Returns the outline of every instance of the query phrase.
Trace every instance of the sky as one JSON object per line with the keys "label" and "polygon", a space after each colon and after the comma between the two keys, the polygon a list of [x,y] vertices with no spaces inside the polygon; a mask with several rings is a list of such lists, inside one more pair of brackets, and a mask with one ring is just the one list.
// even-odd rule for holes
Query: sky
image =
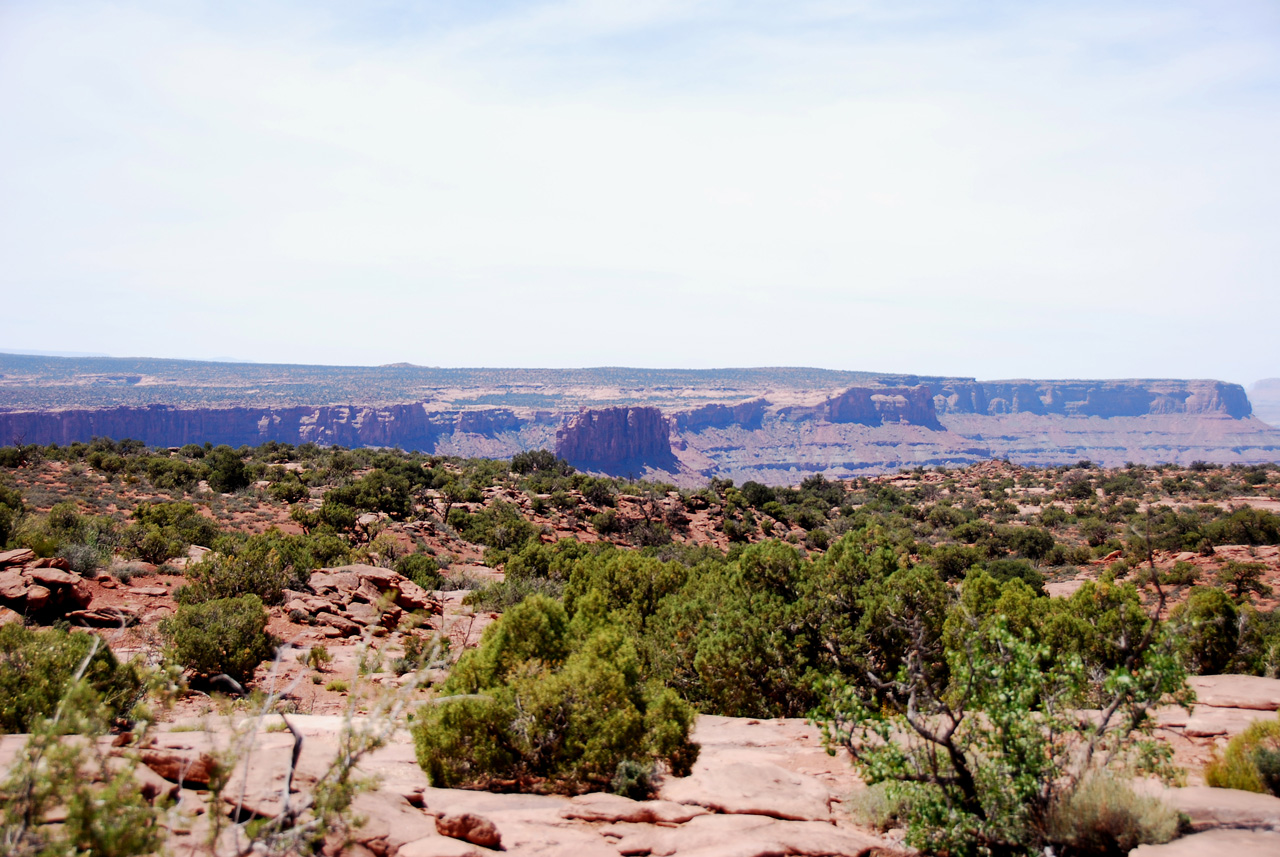
{"label": "sky", "polygon": [[0,290],[6,309],[0,349],[341,365],[722,367],[795,366],[1001,378],[1192,377],[1248,382],[1280,375],[1280,160],[1280,6],[1269,0],[1046,2],[575,0],[568,2],[237,2],[0,0]]}

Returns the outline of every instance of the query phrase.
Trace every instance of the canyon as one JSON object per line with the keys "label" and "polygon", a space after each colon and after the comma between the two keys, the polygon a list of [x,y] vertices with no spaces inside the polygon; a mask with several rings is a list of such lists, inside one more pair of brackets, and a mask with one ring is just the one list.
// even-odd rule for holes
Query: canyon
{"label": "canyon", "polygon": [[837,478],[918,467],[957,466],[993,458],[1043,466],[1089,459],[1098,463],[1253,463],[1280,460],[1280,431],[1254,415],[1250,397],[1240,385],[1210,380],[1000,380],[791,369],[661,370],[613,368],[569,370],[507,369],[433,369],[426,367],[289,367],[105,358],[79,359],[0,355],[0,443],[64,444],[99,437],[132,438],[154,446],[280,443],[393,447],[450,455],[504,458],[525,450],[548,448],[585,470],[693,485],[714,477],[792,485],[814,472]]}

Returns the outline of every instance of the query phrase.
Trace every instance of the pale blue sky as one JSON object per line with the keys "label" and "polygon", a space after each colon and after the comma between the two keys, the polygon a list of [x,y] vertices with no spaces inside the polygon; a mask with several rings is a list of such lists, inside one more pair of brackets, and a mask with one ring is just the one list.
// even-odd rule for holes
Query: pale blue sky
{"label": "pale blue sky", "polygon": [[0,287],[9,308],[0,348],[338,364],[727,366],[788,365],[996,377],[1216,377],[1243,382],[1280,374],[1280,239],[1280,8],[1274,2],[646,2],[29,2],[0,1]]}

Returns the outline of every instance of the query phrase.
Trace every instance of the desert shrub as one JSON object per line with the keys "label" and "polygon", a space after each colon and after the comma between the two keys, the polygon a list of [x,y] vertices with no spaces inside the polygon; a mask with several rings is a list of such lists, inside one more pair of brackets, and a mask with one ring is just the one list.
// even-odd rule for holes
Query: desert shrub
{"label": "desert shrub", "polygon": [[401,557],[395,562],[394,569],[399,573],[424,589],[431,590],[438,589],[443,579],[439,569],[439,565],[435,559],[427,554],[417,553]]}
{"label": "desert shrub", "polygon": [[332,656],[325,645],[315,645],[308,650],[306,655],[305,662],[308,666],[317,671],[322,671],[332,660]]}
{"label": "desert shrub", "polygon": [[289,503],[296,503],[309,497],[309,488],[295,477],[291,479],[283,479],[273,483],[269,488],[268,492],[272,498],[280,502]]}
{"label": "desert shrub", "polygon": [[305,585],[312,570],[347,556],[345,546],[338,538],[319,535],[287,535],[275,530],[251,536],[241,541],[234,539],[220,539],[216,543],[218,549],[190,567],[186,572],[187,584],[174,594],[181,603],[197,603],[214,599],[232,598],[247,594],[255,595],[268,605],[281,603],[285,589],[298,589]]}
{"label": "desert shrub", "polygon": [[563,459],[556,457],[554,453],[545,449],[517,453],[511,460],[511,471],[518,474],[525,475],[537,472],[565,476],[573,474],[575,469]]}
{"label": "desert shrub", "polygon": [[1273,589],[1262,580],[1267,568],[1264,563],[1244,563],[1230,559],[1216,572],[1220,585],[1229,590],[1238,603],[1253,593],[1263,596],[1269,596]]}
{"label": "desert shrub", "polygon": [[1240,634],[1235,658],[1229,671],[1275,678],[1280,671],[1280,608],[1264,613],[1247,604],[1240,608],[1239,622]]}
{"label": "desert shrub", "polygon": [[1211,787],[1236,789],[1260,793],[1269,793],[1280,796],[1280,720],[1254,721],[1244,732],[1230,739],[1224,754],[1212,760],[1205,770],[1205,781]]}
{"label": "desert shrub", "polygon": [[[1088,785],[1101,764],[1162,771],[1159,747],[1134,730],[1148,707],[1183,686],[1184,674],[1155,634],[1142,637],[1126,667],[1113,672],[1104,687],[1107,715],[1095,722],[1077,717],[1077,708],[1087,696],[1089,672],[1080,657],[1051,658],[1047,647],[1015,634],[999,619],[969,636],[964,649],[946,652],[950,670],[943,672],[924,666],[941,654],[936,644],[913,634],[911,666],[874,689],[833,681],[831,700],[820,713],[829,737],[850,750],[860,774],[870,783],[889,782],[890,794],[905,795],[912,806],[906,822],[908,843],[928,853],[961,855],[1038,853],[1059,844],[1052,819],[1059,816],[1068,825],[1061,835],[1080,838],[1091,848],[1099,840],[1170,836],[1174,829],[1135,802],[1107,809],[1108,785]],[[925,617],[911,609],[890,620],[909,630]],[[1079,818],[1068,817],[1078,807]]]}
{"label": "desert shrub", "polygon": [[1167,585],[1191,585],[1199,581],[1199,570],[1193,564],[1183,561],[1177,561],[1171,569],[1161,575],[1161,582]]}
{"label": "desert shrub", "polygon": [[576,621],[573,629],[561,604],[539,595],[524,601],[487,630],[480,648],[465,654],[442,689],[446,697],[420,709],[412,728],[418,760],[435,787],[505,785],[527,790],[576,792],[608,789],[623,763],[665,763],[680,776],[689,771],[697,750],[687,739],[695,712],[670,690],[641,682],[636,650],[621,631],[605,622]]}
{"label": "desert shrub", "polygon": [[1052,806],[1049,817],[1049,838],[1068,854],[1127,854],[1140,844],[1160,844],[1170,841],[1178,833],[1179,821],[1178,813],[1157,796],[1136,794],[1126,782],[1105,773],[1087,775],[1078,787]]}
{"label": "desert shrub", "polygon": [[[38,630],[12,623],[0,626],[0,733],[28,732],[36,719],[51,716],[70,685],[81,664],[95,646],[95,638],[86,632],[69,632],[54,628]],[[84,680],[112,720],[125,715],[141,697],[143,686],[142,674],[134,664],[120,664],[107,646],[98,643],[84,674]]]}
{"label": "desert shrub", "polygon": [[856,822],[872,829],[884,832],[901,823],[907,817],[908,803],[891,782],[879,782],[857,791],[850,796],[849,803],[850,812]]}
{"label": "desert shrub", "polygon": [[268,615],[259,596],[250,594],[237,598],[220,598],[196,604],[180,604],[175,615],[161,622],[160,629],[172,648],[175,660],[198,675],[206,677],[224,674],[241,683],[250,678],[258,665],[274,653],[275,641],[266,631]]}
{"label": "desert shrub", "polygon": [[1197,674],[1219,674],[1228,667],[1237,652],[1239,611],[1229,596],[1220,588],[1196,587],[1185,603],[1177,606],[1171,613],[1170,622],[1188,671]]}
{"label": "desert shrub", "polygon": [[207,480],[211,490],[220,493],[230,493],[250,485],[250,475],[240,454],[227,445],[220,445],[208,452],[203,460],[208,468]]}
{"label": "desert shrub", "polygon": [[184,553],[189,545],[195,544],[205,546],[211,545],[220,533],[216,523],[200,514],[190,502],[154,503],[142,502],[132,511],[133,524],[125,530],[123,536],[126,546],[133,555],[147,562],[158,564]]}
{"label": "desert shrub", "polygon": [[643,800],[652,796],[654,785],[655,766],[649,762],[643,762],[630,759],[625,759],[618,764],[610,784],[610,789],[613,793],[636,800]]}
{"label": "desert shrub", "polygon": [[596,506],[604,507],[613,506],[616,490],[613,480],[600,477],[585,477],[579,487],[582,494],[586,501]]}
{"label": "desert shrub", "polygon": [[479,611],[491,611],[502,612],[508,610],[534,595],[542,595],[557,599],[562,596],[565,588],[564,582],[545,578],[527,578],[518,577],[500,581],[486,581],[466,595],[463,603]]}
{"label": "desert shrub", "polygon": [[346,506],[359,511],[382,512],[396,519],[404,519],[412,508],[412,485],[407,477],[380,469],[375,469],[353,483],[333,488],[325,496],[326,501]]}
{"label": "desert shrub", "polygon": [[15,529],[25,510],[21,492],[0,481],[0,548],[8,543],[13,534]]}
{"label": "desert shrub", "polygon": [[537,538],[540,529],[521,516],[518,508],[509,503],[495,502],[490,506],[473,513],[455,508],[448,514],[448,522],[464,540],[506,551],[517,550],[529,541]]}
{"label": "desert shrub", "polygon": [[1053,536],[1046,530],[1036,527],[1028,526],[1011,528],[1001,534],[1004,540],[1012,550],[1024,557],[1033,561],[1044,559],[1054,547],[1055,543]]}
{"label": "desert shrub", "polygon": [[622,529],[622,526],[615,509],[605,509],[605,510],[592,516],[590,522],[593,529],[598,533],[602,535],[606,535],[618,532]]}
{"label": "desert shrub", "polygon": [[1012,579],[1022,580],[1038,594],[1044,594],[1044,575],[1024,560],[1010,559],[994,559],[986,562],[984,568],[987,573],[998,582],[1002,582]]}

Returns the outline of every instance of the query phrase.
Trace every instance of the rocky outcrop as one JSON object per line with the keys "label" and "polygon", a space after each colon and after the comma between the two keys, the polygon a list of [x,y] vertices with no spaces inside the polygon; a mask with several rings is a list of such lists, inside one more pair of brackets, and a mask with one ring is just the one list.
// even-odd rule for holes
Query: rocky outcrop
{"label": "rocky outcrop", "polygon": [[577,467],[625,476],[630,471],[639,472],[645,468],[674,469],[676,463],[671,449],[670,426],[666,417],[655,407],[628,408],[583,409],[556,434],[556,454]]}
{"label": "rocky outcrop", "polygon": [[1215,381],[1149,380],[1087,381],[1005,381],[983,382],[964,380],[941,384],[933,399],[937,414],[972,414],[993,416],[1022,413],[1042,415],[1093,416],[1106,418],[1180,414],[1197,415],[1215,414],[1240,419],[1249,417],[1253,410],[1248,397],[1241,385]]}
{"label": "rocky outcrop", "polygon": [[756,429],[760,427],[769,402],[763,398],[760,398],[732,405],[713,403],[689,411],[676,413],[673,417],[673,424],[678,431],[697,431],[709,428],[724,428],[735,425],[750,429]]}
{"label": "rocky outcrop", "polygon": [[871,426],[902,424],[920,426],[937,430],[941,429],[935,408],[935,400],[928,386],[920,385],[912,387],[852,387],[842,393],[815,406],[793,406],[779,409],[778,415],[781,419],[794,421],[820,420],[836,424],[857,424]]}
{"label": "rocky outcrop", "polygon": [[18,549],[0,553],[0,604],[22,615],[45,616],[61,616],[87,606],[91,600],[91,595],[80,574],[70,569],[66,561],[58,558],[40,559],[29,549]]}
{"label": "rocky outcrop", "polygon": [[355,564],[316,571],[310,575],[306,592],[286,591],[284,607],[289,614],[305,614],[309,622],[320,628],[325,636],[340,637],[360,635],[367,628],[379,627],[395,630],[406,612],[423,611],[434,615],[442,612],[442,605],[437,597],[393,570],[369,565]]}

